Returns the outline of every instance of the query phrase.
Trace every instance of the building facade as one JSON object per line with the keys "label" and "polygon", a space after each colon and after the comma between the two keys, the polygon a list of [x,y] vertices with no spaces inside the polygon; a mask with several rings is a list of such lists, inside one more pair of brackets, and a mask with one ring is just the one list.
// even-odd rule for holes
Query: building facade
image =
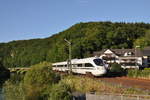
{"label": "building facade", "polygon": [[115,63],[115,62],[121,65],[123,69],[124,68],[135,68],[150,67],[150,47],[146,47],[148,48],[140,49],[135,48],[137,49],[105,49],[101,51],[95,52],[94,51],[94,56],[97,56],[105,60],[107,64]]}

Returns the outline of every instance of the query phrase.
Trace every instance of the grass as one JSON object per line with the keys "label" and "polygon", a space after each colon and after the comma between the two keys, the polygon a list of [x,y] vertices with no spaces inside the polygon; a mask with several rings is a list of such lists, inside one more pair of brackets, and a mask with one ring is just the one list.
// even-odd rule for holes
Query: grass
{"label": "grass", "polygon": [[143,70],[134,70],[136,69],[132,70],[128,70],[128,74],[127,75],[128,77],[139,78],[146,79],[150,79],[150,68],[146,68]]}
{"label": "grass", "polygon": [[126,94],[146,94],[149,93],[141,90],[137,90],[136,88],[125,88],[121,85],[120,84],[116,85],[111,84],[101,81],[94,79],[93,79],[86,77],[70,76],[65,77],[63,80],[60,81],[64,84],[66,84],[71,87],[72,91],[78,91],[82,93],[92,92],[101,93],[111,93]]}

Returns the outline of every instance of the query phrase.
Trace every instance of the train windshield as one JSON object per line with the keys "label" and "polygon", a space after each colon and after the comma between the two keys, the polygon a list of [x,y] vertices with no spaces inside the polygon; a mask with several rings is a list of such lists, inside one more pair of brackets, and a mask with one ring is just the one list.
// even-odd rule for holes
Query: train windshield
{"label": "train windshield", "polygon": [[96,65],[99,66],[103,66],[103,61],[100,59],[95,59],[93,60]]}

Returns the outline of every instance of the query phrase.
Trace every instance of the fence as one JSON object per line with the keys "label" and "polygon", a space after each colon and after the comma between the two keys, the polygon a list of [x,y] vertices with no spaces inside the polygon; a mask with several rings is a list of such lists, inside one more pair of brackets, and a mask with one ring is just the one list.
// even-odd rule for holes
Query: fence
{"label": "fence", "polygon": [[88,94],[87,92],[86,96],[86,100],[150,100],[150,95],[133,95],[119,94]]}

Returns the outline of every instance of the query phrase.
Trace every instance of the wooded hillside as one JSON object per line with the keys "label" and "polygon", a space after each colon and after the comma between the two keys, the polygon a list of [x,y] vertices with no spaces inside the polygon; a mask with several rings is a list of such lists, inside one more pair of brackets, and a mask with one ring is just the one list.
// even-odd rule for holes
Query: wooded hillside
{"label": "wooded hillside", "polygon": [[91,56],[94,51],[98,51],[103,49],[106,48],[132,48],[136,45],[141,45],[141,48],[150,44],[149,37],[150,39],[150,24],[140,23],[122,23],[102,22],[89,22],[87,23],[79,23],[74,25],[68,29],[64,31],[47,38],[43,39],[22,40],[18,41],[14,41],[7,43],[0,43],[0,62],[3,63],[3,66],[8,67],[27,67],[34,64],[44,61],[54,62],[59,61],[63,61],[68,59],[68,46],[66,42],[64,40],[65,38],[70,41],[72,42],[72,58],[81,58]]}

